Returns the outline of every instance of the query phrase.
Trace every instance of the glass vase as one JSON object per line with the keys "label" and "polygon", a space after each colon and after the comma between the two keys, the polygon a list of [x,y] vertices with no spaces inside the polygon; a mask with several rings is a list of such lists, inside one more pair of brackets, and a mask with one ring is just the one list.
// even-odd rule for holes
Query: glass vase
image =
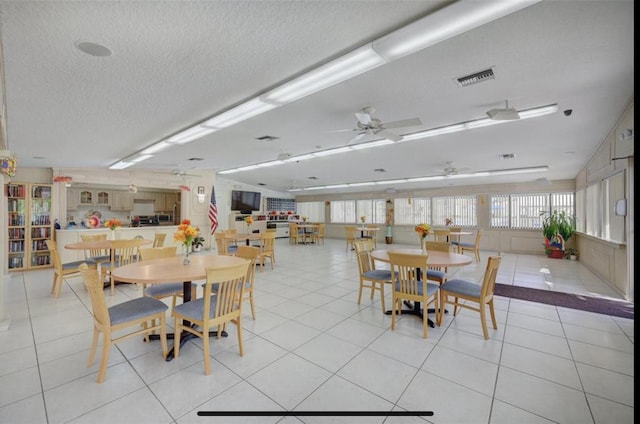
{"label": "glass vase", "polygon": [[191,245],[185,245],[183,263],[183,265],[189,265],[191,261],[190,254],[191,249]]}
{"label": "glass vase", "polygon": [[423,255],[427,254],[426,242],[426,238],[422,238],[422,236],[420,240],[421,250],[421,254],[423,254]]}

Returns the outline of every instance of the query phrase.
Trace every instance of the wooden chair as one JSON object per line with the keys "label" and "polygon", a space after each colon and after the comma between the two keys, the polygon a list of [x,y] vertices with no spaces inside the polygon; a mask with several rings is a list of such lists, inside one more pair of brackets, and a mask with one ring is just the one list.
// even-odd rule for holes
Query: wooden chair
{"label": "wooden chair", "polygon": [[265,263],[265,259],[269,258],[272,270],[274,268],[275,260],[275,233],[262,233],[260,240],[260,257],[261,273],[264,269]]}
{"label": "wooden chair", "polygon": [[165,242],[166,234],[162,233],[155,233],[152,247],[154,248],[163,247]]}
{"label": "wooden chair", "polygon": [[[428,266],[427,271],[427,280],[434,281],[441,285],[447,280],[447,273],[448,271],[446,267],[438,267]],[[451,252],[451,246],[448,242],[440,241],[431,241],[427,240],[425,243],[427,252],[434,251]]]}
{"label": "wooden chair", "polygon": [[82,264],[87,264],[88,267],[92,269],[97,269],[97,264],[90,259],[70,262],[62,264],[57,248],[57,243],[52,240],[46,240],[47,249],[50,251],[51,261],[53,266],[54,274],[50,293],[55,294],[55,298],[59,298],[61,291],[63,281],[66,277],[79,276],[78,266]]}
{"label": "wooden chair", "polygon": [[[168,297],[172,297],[172,309],[175,308],[177,298],[184,298],[184,282],[175,282],[173,283],[166,283],[152,284],[143,286],[143,295],[151,297],[160,300]],[[162,258],[176,257],[177,251],[177,246],[168,246],[164,247],[140,248],[140,261],[145,261]],[[191,298],[194,299],[197,297],[197,289],[196,285],[192,285]]]}
{"label": "wooden chair", "polygon": [[300,238],[304,238],[304,234],[301,235],[299,230],[298,224],[294,223],[290,223],[289,226],[289,243],[292,244],[299,244],[300,240]]}
{"label": "wooden chair", "polygon": [[[449,240],[449,241],[453,247],[454,245],[457,251],[457,245],[459,244],[460,240],[460,236],[458,235],[452,236],[454,235],[450,235]],[[451,233],[456,232],[460,232],[462,231],[462,227],[449,227],[449,229]]]}
{"label": "wooden chair", "polygon": [[[429,304],[433,303],[437,312],[438,308],[438,295],[439,285],[434,283],[430,283],[424,278],[418,278],[427,274],[427,267],[428,255],[417,255],[400,253],[389,251],[388,254],[390,262],[392,275],[394,276],[393,285],[393,297],[392,320],[391,329],[395,331],[396,314],[396,310],[401,313],[402,305],[403,301],[407,301],[420,302],[426,314]],[[423,318],[423,338],[427,338],[428,334],[428,319],[425,315]]]}
{"label": "wooden chair", "polygon": [[474,253],[476,262],[481,262],[480,253],[480,240],[483,230],[479,228],[477,232],[476,231],[475,242],[473,243],[458,242],[458,252],[462,254],[466,251],[471,251]]}
{"label": "wooden chair", "polygon": [[238,245],[231,246],[229,240],[226,236],[224,232],[222,233],[215,233],[214,237],[216,244],[218,255],[227,255],[234,256],[237,252]]}
{"label": "wooden chair", "polygon": [[325,224],[318,224],[317,228],[316,229],[311,235],[311,240],[313,243],[320,244],[324,244],[324,238]]}
{"label": "wooden chair", "polygon": [[239,246],[238,249],[237,256],[247,259],[251,261],[249,266],[241,295],[241,301],[249,301],[251,309],[251,313],[254,320],[256,319],[254,293],[254,289],[256,269],[258,260],[260,257],[260,248],[255,246]]}
{"label": "wooden chair", "polygon": [[[178,305],[174,309],[172,314],[175,318],[174,345],[174,358],[179,359],[180,336],[183,331],[188,332],[202,339],[204,359],[204,375],[209,375],[211,371],[210,356],[209,331],[213,328],[217,328],[217,338],[221,337],[222,330],[228,322],[232,322],[236,325],[240,357],[244,355],[242,332],[242,302],[238,301],[251,262],[248,260],[242,264],[206,270],[207,276],[203,297],[193,301]],[[212,296],[212,285],[217,283],[216,294]]]}
{"label": "wooden chair", "polygon": [[[85,259],[91,260],[93,263],[100,264],[111,260],[109,249],[89,249],[85,251]],[[81,234],[80,237],[83,242],[107,240],[107,233],[102,233],[100,234]]]}
{"label": "wooden chair", "polygon": [[[228,229],[226,230],[222,230],[222,234],[227,235],[234,235],[238,234],[237,229]],[[227,246],[234,247],[232,248],[237,248],[237,242],[234,240],[227,240]]]}
{"label": "wooden chair", "polygon": [[363,240],[364,239],[359,236],[359,231],[357,227],[355,226],[345,226],[346,251],[348,252],[348,251],[350,247],[353,251],[355,249],[354,246],[354,242]]}
{"label": "wooden chair", "polygon": [[[438,322],[441,323],[444,317],[444,311],[447,303],[454,304],[454,309],[453,316],[455,317],[459,307],[479,312],[482,326],[483,334],[485,339],[489,339],[486,317],[486,308],[488,305],[494,330],[498,330],[495,315],[493,298],[496,279],[501,260],[501,256],[491,256],[488,261],[481,285],[468,281],[460,279],[453,279],[446,282],[440,287],[440,299],[441,307],[439,313]],[[451,296],[454,300],[450,301]]]}
{"label": "wooden chair", "polygon": [[[100,333],[103,333],[102,355],[97,380],[101,384],[105,378],[111,345],[131,337],[145,335],[145,341],[149,341],[148,335],[159,329],[162,349],[163,359],[167,356],[168,352],[166,328],[166,313],[168,306],[161,301],[150,297],[141,297],[129,300],[122,303],[107,307],[104,292],[103,283],[96,268],[91,269],[84,263],[77,270],[81,274],[85,286],[89,292],[93,315],[93,338],[88,363],[88,367],[94,363]],[[122,334],[123,329],[142,326],[135,331]],[[149,322],[155,323],[149,327]]]}
{"label": "wooden chair", "polygon": [[[371,231],[369,232],[365,230],[365,238],[370,238],[373,242],[373,247],[377,249],[377,230],[375,231]],[[367,228],[379,228],[378,224],[365,224],[364,227]]]}
{"label": "wooden chair", "polygon": [[138,257],[138,243],[134,238],[129,240],[113,240],[111,243],[111,248],[113,251],[110,262],[101,263],[101,277],[103,281],[107,276],[110,279],[111,295],[115,295],[115,281],[111,273],[112,270],[118,267],[130,264],[136,262]]}
{"label": "wooden chair", "polygon": [[448,242],[450,230],[448,228],[446,229],[435,229],[433,230],[434,238],[435,241],[444,242]]}
{"label": "wooden chair", "polygon": [[384,286],[392,283],[392,276],[390,270],[375,269],[375,261],[371,258],[370,254],[373,244],[371,239],[353,242],[357,258],[359,273],[359,286],[357,303],[360,304],[363,289],[370,289],[370,298],[372,301],[377,290],[380,294],[380,299],[383,313],[386,313]]}

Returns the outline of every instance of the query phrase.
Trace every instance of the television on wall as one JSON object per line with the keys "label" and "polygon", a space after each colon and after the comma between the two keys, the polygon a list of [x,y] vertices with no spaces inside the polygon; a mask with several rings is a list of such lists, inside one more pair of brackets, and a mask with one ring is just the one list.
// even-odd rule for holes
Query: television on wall
{"label": "television on wall", "polygon": [[238,190],[232,190],[231,209],[233,211],[259,211],[261,202],[261,193],[259,192],[242,191]]}

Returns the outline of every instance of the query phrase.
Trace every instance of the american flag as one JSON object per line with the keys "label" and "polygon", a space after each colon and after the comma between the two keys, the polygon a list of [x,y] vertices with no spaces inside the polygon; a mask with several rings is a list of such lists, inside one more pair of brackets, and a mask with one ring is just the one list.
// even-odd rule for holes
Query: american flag
{"label": "american flag", "polygon": [[208,214],[211,223],[210,230],[210,234],[214,234],[218,226],[217,209],[215,194],[215,189],[212,185],[212,189]]}

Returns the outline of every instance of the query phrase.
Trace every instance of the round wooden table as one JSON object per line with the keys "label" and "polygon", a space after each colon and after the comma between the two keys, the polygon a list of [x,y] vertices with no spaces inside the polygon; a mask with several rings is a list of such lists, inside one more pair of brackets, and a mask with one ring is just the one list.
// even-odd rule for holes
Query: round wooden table
{"label": "round wooden table", "polygon": [[[102,249],[107,249],[111,250],[112,242],[117,240],[99,240],[95,241],[88,241],[73,243],[68,244],[63,247],[73,250],[79,250]],[[153,240],[141,239],[132,239],[136,241],[139,246],[151,244],[153,243]]]}
{"label": "round wooden table", "polygon": [[[428,258],[426,265],[436,267],[443,267],[464,266],[472,263],[472,258],[462,254],[438,251],[427,251]],[[417,248],[397,248],[399,249],[377,250],[371,251],[371,256],[374,260],[389,263],[388,251],[407,254],[422,254],[422,250]],[[424,314],[422,310],[420,302],[416,302],[412,305],[405,301],[405,304],[411,308],[400,311],[404,314],[417,315],[424,319]],[[433,329],[434,325],[433,322],[429,319],[429,324]],[[436,311],[428,308],[427,313],[432,313]],[[389,315],[393,312],[389,310],[384,313]]]}
{"label": "round wooden table", "polygon": [[[191,256],[191,262],[187,265],[183,265],[183,255],[178,255],[174,257],[162,258],[139,262],[115,268],[111,273],[116,280],[131,283],[155,284],[172,283],[179,281],[183,281],[183,302],[191,302],[191,293],[192,281],[206,279],[206,269],[229,266],[245,263],[248,259],[233,256],[221,255],[197,255]],[[184,331],[180,340],[180,348],[188,340],[197,336]],[[172,361],[174,350],[170,348],[166,361]],[[168,333],[166,337],[173,339],[174,333]],[[212,331],[210,335],[215,338],[218,332]],[[151,335],[150,339],[157,339],[156,335]],[[226,332],[222,332],[221,336],[226,336]]]}

